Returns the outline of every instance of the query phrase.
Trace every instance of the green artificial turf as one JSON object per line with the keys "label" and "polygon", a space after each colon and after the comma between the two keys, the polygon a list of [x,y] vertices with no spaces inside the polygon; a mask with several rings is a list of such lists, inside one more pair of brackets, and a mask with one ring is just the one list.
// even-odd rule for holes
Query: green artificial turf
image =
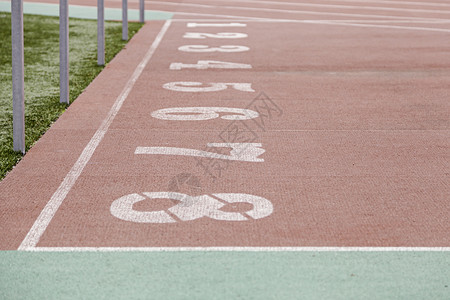
{"label": "green artificial turf", "polygon": [[[59,19],[55,17],[28,15],[24,15],[25,95],[25,120],[26,150],[30,149],[33,144],[66,109],[67,105],[59,103]],[[22,153],[13,152],[12,125],[11,32],[11,21],[9,13],[0,13],[0,172],[0,181],[22,157]],[[70,19],[69,23],[70,95],[70,102],[74,101],[78,96],[100,72],[104,68],[97,65],[97,30],[96,21],[90,20]],[[107,63],[122,49],[126,42],[121,40],[121,22],[105,22],[106,45],[105,54]],[[128,28],[130,38],[139,30],[142,24],[136,23],[130,23]]]}

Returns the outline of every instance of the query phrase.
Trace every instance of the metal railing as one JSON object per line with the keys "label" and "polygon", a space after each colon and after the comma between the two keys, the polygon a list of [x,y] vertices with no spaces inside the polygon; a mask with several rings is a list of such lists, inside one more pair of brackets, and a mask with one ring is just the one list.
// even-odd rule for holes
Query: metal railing
{"label": "metal railing", "polygon": [[[12,74],[13,96],[13,150],[25,154],[25,115],[24,80],[24,49],[23,26],[23,0],[11,0],[12,50]],[[60,47],[59,51],[60,55],[60,102],[69,104],[69,9],[68,0],[60,0],[59,7]],[[105,43],[104,12],[104,0],[97,0],[97,61],[98,65],[105,65]],[[128,5],[127,0],[122,0],[122,40],[128,40]],[[145,7],[144,0],[139,0],[139,20],[142,24],[145,20]]]}

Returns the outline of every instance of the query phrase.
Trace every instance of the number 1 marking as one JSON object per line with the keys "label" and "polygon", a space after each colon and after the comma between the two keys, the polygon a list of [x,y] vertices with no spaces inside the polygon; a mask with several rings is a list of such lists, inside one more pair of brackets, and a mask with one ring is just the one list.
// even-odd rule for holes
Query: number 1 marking
{"label": "number 1 marking", "polygon": [[246,27],[247,25],[248,24],[240,23],[187,23],[187,27],[189,28],[206,27]]}

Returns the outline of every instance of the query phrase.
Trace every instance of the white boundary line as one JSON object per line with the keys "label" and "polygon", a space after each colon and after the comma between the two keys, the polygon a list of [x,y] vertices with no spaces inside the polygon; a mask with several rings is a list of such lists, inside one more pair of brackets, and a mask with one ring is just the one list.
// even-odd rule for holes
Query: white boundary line
{"label": "white boundary line", "polygon": [[[446,10],[438,9],[425,9],[403,8],[392,7],[374,6],[370,6],[334,4],[320,4],[316,3],[296,2],[287,2],[265,1],[239,0],[238,3],[255,4],[265,4],[283,6],[281,5],[288,6],[304,7],[325,8],[342,9],[359,10],[368,10],[383,11],[406,12],[428,13],[445,14],[450,14],[450,11]],[[158,1],[152,1],[153,4],[165,5],[194,7],[209,8],[219,8],[224,7],[228,8],[239,9],[239,6],[208,5],[203,4],[191,3],[168,2]],[[112,1],[120,1],[118,0],[109,0]]]}
{"label": "white boundary line", "polygon": [[338,2],[342,2],[361,3],[365,3],[386,4],[395,4],[406,5],[427,6],[446,7],[450,7],[450,4],[446,3],[426,2],[421,2],[403,1],[383,0],[328,0],[326,1]]}
{"label": "white boundary line", "polygon": [[148,63],[169,27],[172,20],[167,20],[142,60],[136,68],[130,79],[129,79],[121,93],[117,98],[108,114],[75,163],[38,217],[32,227],[19,247],[19,250],[27,249],[35,247],[62,203],[82,172],[109,128],[114,119],[145,67]]}
{"label": "white boundary line", "polygon": [[220,8],[224,8],[242,10],[260,11],[267,12],[275,12],[293,14],[298,14],[321,15],[337,16],[354,17],[378,18],[393,19],[408,19],[427,20],[444,19],[442,18],[437,18],[415,17],[396,16],[384,15],[362,14],[354,13],[350,13],[328,12],[310,11],[306,10],[292,10],[278,9],[262,8],[246,7],[224,6],[220,6]]}
{"label": "white boundary line", "polygon": [[[365,4],[369,3],[395,5],[403,5],[422,6],[445,7],[450,7],[449,3],[423,2],[400,1],[384,0],[325,0],[331,2],[343,2]],[[306,4],[310,4],[312,3],[298,2],[286,2],[278,1],[256,0],[219,0],[222,2],[255,3],[253,4],[267,4],[294,6]],[[213,7],[218,5],[212,5],[195,3],[175,2],[153,1],[150,2],[156,4],[179,5],[183,5],[199,7]],[[138,3],[138,0],[129,0],[129,2],[134,3]],[[108,0],[111,2],[119,2],[122,0]],[[210,0],[195,0],[198,1],[205,1],[210,2]]]}
{"label": "white boundary line", "polygon": [[[202,15],[222,17],[235,18],[233,21],[252,22],[294,23],[311,24],[325,25],[346,26],[355,27],[378,28],[396,29],[405,30],[425,31],[442,32],[450,32],[450,29],[437,28],[429,27],[412,27],[404,26],[386,25],[364,24],[358,24],[359,20],[342,20],[344,21],[336,20],[331,21],[325,20],[306,20],[284,19],[257,18],[249,17],[227,16],[222,15],[204,14],[191,13],[179,12],[173,12],[175,16],[176,14],[186,15]],[[448,20],[440,19],[431,19],[430,22],[424,22],[427,20],[418,20],[421,21],[425,21],[422,23],[427,23],[444,24],[448,23]],[[174,21],[183,22],[187,21],[192,22],[199,21],[200,19],[196,19],[171,19]],[[221,21],[218,19],[208,19],[211,21]],[[360,22],[371,22],[368,20],[364,20]],[[415,23],[412,19],[410,23]],[[386,24],[390,21],[385,20]],[[231,21],[229,20],[222,20],[225,21]],[[203,21],[207,19],[202,19]]]}
{"label": "white boundary line", "polygon": [[[449,7],[450,7],[450,4],[446,3],[424,2],[399,1],[386,0],[326,0],[329,2],[338,2],[343,3],[341,2],[357,3],[364,4],[369,3],[382,4],[386,4],[390,5],[395,4],[405,5],[422,6]],[[286,2],[276,1],[254,0],[221,0],[219,1],[226,2],[252,3],[259,4],[271,4],[271,3],[279,5],[297,5],[297,2]],[[201,1],[203,0],[196,0]]]}
{"label": "white boundary line", "polygon": [[[450,19],[448,20],[384,20],[365,20],[351,19],[346,20],[334,19],[326,20],[328,19],[297,19],[299,20],[291,19],[262,19],[258,18],[257,20],[241,18],[243,19],[232,19],[234,20],[227,19],[205,18],[200,19],[196,18],[191,18],[183,19],[172,19],[173,22],[228,22],[232,21],[247,22],[254,22],[293,23],[318,23],[322,22],[345,23],[370,23],[405,24],[446,24],[450,23]],[[435,28],[429,27],[433,29]]]}
{"label": "white boundary line", "polygon": [[[265,8],[255,7],[233,6],[211,6],[214,7],[224,9],[230,9],[244,11],[254,11],[271,12],[275,12],[293,14],[321,15],[330,16],[358,17],[380,19],[390,19],[397,20],[395,19],[412,20],[447,20],[447,18],[439,18],[419,17],[397,16],[388,15],[372,14],[345,13],[343,12],[329,12],[309,10],[291,10],[281,9]],[[230,15],[211,14],[205,13],[186,12],[178,11],[164,11],[176,14],[204,15],[229,17],[232,18],[249,18],[254,19],[259,17],[257,17]],[[181,7],[189,3],[181,3],[177,4]],[[443,13],[450,13],[450,11],[446,11]],[[260,19],[264,19],[263,17]]]}
{"label": "white boundary line", "polygon": [[29,248],[23,248],[18,250],[36,252],[235,252],[290,252],[450,252],[450,247],[33,247]]}
{"label": "white boundary line", "polygon": [[345,22],[339,23],[341,22],[335,22],[321,21],[319,22],[312,22],[310,23],[317,24],[330,25],[347,26],[356,27],[377,28],[397,29],[406,30],[424,31],[445,32],[450,32],[450,29],[437,28],[429,27],[414,27],[390,25],[386,25],[366,24],[358,24],[357,22],[353,23]]}
{"label": "white boundary line", "polygon": [[198,13],[190,12],[170,11],[161,11],[164,12],[171,13],[175,15],[183,15],[190,16],[188,15],[196,16],[200,16],[219,17],[224,18],[239,19],[258,20],[264,21],[265,20],[271,20],[271,19],[256,17],[245,16],[227,15],[218,14]]}

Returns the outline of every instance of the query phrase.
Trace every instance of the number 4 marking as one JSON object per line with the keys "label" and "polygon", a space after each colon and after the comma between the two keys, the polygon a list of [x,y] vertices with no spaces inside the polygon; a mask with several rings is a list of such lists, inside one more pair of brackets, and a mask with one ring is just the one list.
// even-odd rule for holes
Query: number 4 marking
{"label": "number 4 marking", "polygon": [[215,159],[220,159],[233,161],[256,162],[264,162],[264,159],[257,157],[265,152],[260,143],[208,143],[207,146],[221,148],[225,147],[232,148],[229,155],[222,154],[194,149],[171,147],[137,147],[134,154],[148,154],[171,155],[179,155],[186,156],[203,157]]}
{"label": "number 4 marking", "polygon": [[164,88],[170,90],[180,92],[213,92],[226,90],[229,86],[236,90],[246,92],[256,92],[251,87],[251,83],[207,83],[210,86],[202,87],[203,83],[199,82],[171,82],[163,85]]}

